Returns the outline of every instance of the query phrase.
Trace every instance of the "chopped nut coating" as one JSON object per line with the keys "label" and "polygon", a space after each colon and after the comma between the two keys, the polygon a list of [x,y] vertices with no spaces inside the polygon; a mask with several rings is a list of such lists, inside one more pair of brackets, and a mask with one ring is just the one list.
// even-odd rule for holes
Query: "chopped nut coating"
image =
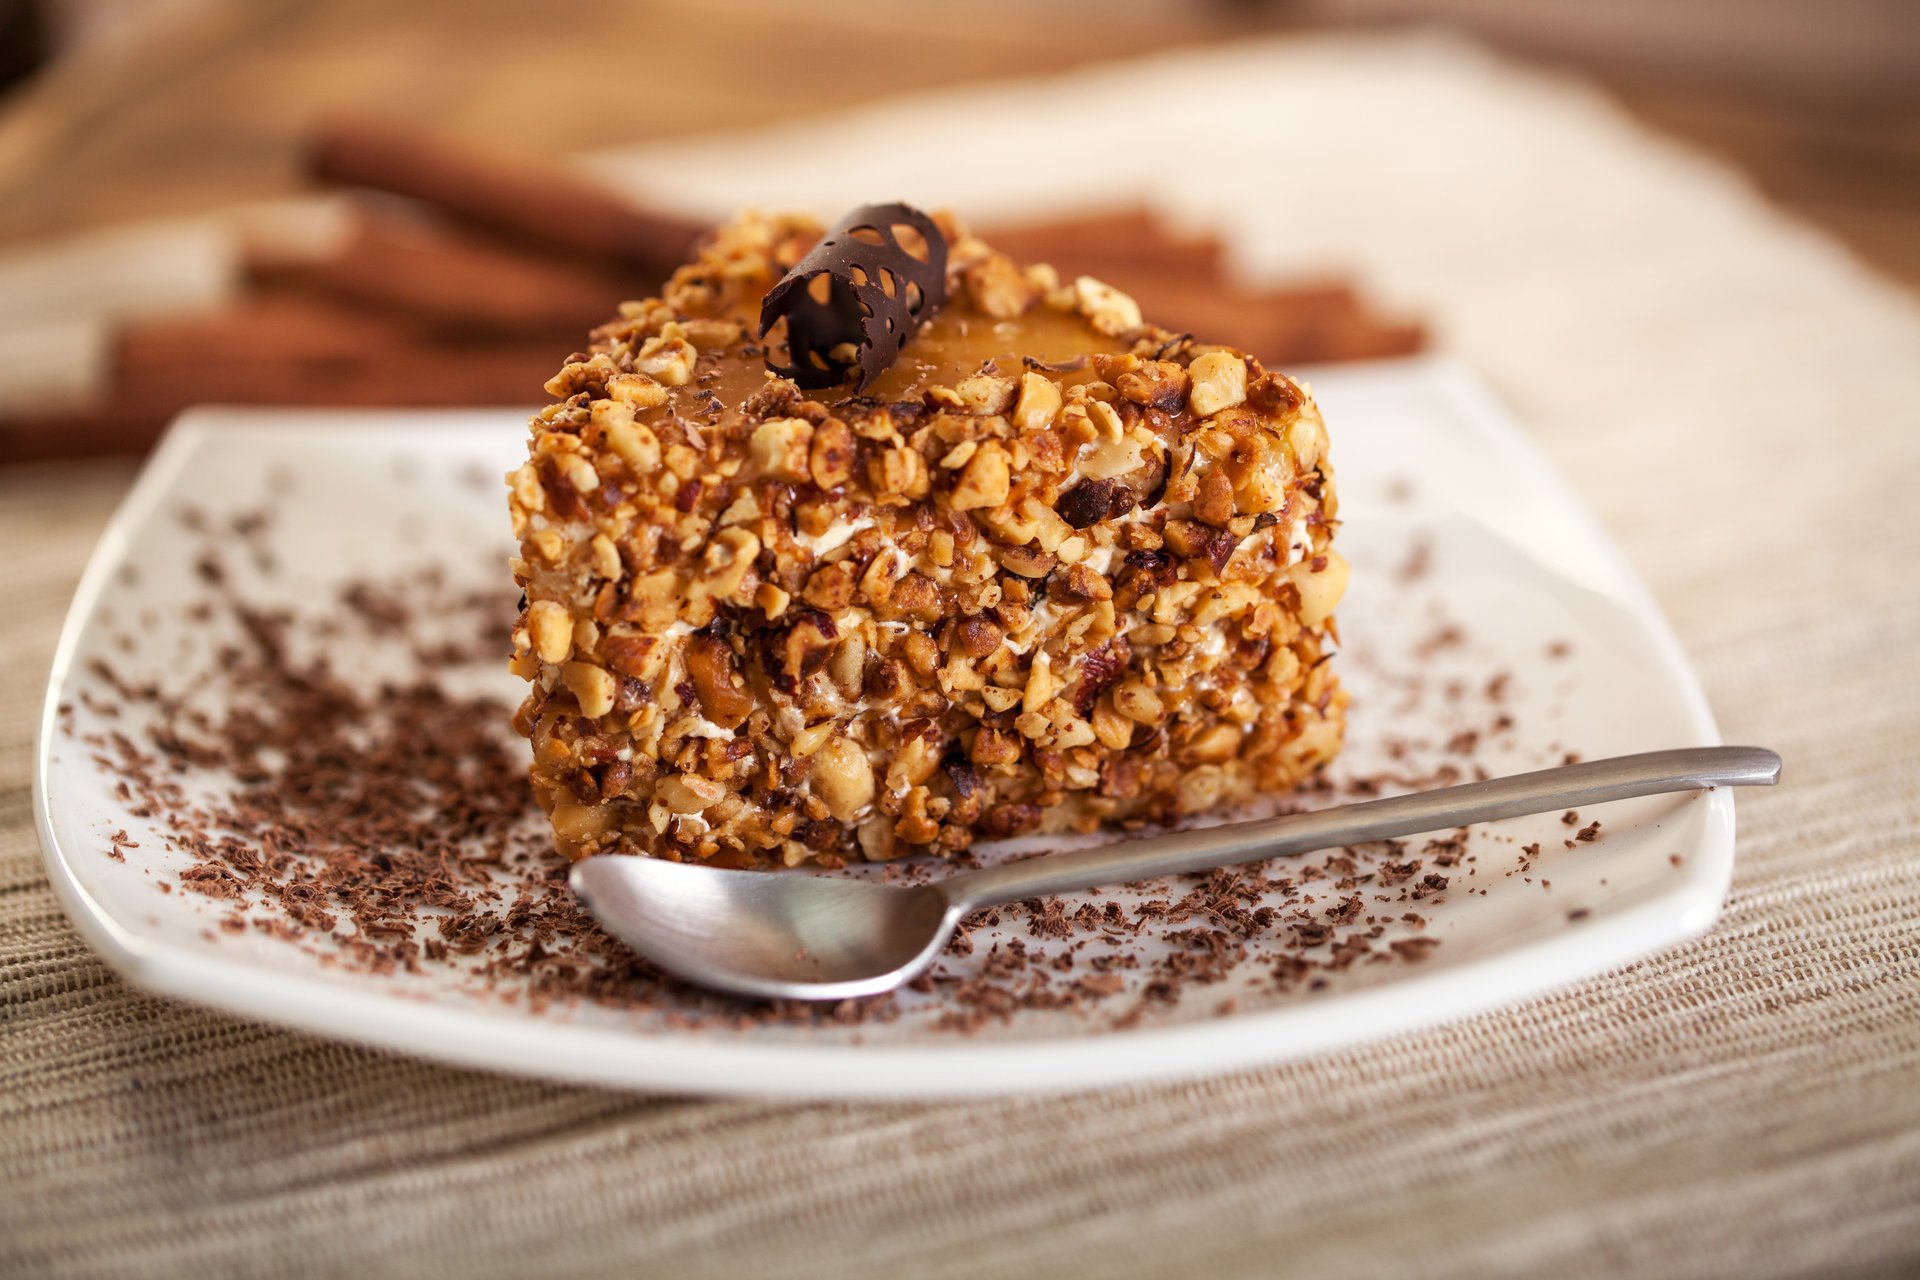
{"label": "chopped nut coating", "polygon": [[979,838],[1163,821],[1295,785],[1338,751],[1346,701],[1328,659],[1348,567],[1330,545],[1338,513],[1325,429],[1307,389],[1248,356],[1152,328],[1131,298],[1101,281],[1015,265],[947,218],[949,302],[868,387],[808,392],[768,372],[751,327],[763,296],[821,233],[802,217],[748,217],[720,229],[655,299],[626,304],[547,385],[556,401],[533,418],[527,462],[508,477],[517,581],[526,595],[511,668],[532,686],[518,719],[533,744],[533,785],[567,857],[615,850],[742,867],[953,854]]}

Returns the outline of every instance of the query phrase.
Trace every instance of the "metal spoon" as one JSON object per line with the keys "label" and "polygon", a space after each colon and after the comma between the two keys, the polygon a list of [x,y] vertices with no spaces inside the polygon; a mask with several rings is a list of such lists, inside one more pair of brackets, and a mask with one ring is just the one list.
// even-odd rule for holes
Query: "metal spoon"
{"label": "metal spoon", "polygon": [[915,887],[805,874],[729,870],[626,855],[601,855],[575,864],[570,885],[609,932],[668,972],[703,986],[752,997],[831,1000],[882,993],[915,978],[942,952],[958,921],[976,911],[1007,902],[1230,865],[1607,801],[1723,785],[1772,785],[1778,781],[1781,759],[1772,751],[1751,747],[1711,747],[1631,755],[1264,820],[1180,831],[1083,850],[1014,861]]}

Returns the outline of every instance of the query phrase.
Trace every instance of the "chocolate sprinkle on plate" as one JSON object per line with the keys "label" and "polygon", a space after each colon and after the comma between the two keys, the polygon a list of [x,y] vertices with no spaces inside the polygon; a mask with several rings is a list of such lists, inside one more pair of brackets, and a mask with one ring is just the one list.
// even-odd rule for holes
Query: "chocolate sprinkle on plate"
{"label": "chocolate sprinkle on plate", "polygon": [[[155,891],[201,907],[208,938],[272,939],[341,974],[417,976],[447,997],[559,1012],[587,1007],[622,1012],[647,1029],[747,1031],[776,1026],[806,1031],[900,1023],[897,1035],[992,1035],[995,1028],[1115,1030],[1166,1023],[1183,1006],[1223,1016],[1251,1001],[1304,997],[1384,966],[1424,963],[1440,951],[1448,903],[1487,895],[1489,881],[1520,877],[1544,894],[1552,858],[1536,843],[1506,851],[1495,833],[1462,830],[1327,850],[1312,856],[1009,904],[969,918],[933,969],[903,992],[831,1005],[740,1001],[690,988],[660,973],[601,930],[566,887],[566,867],[526,784],[526,757],[507,725],[513,710],[480,677],[496,671],[515,602],[497,579],[491,547],[466,566],[446,550],[289,601],[276,517],[248,510],[224,515],[192,508],[176,514],[194,537],[182,551],[200,579],[186,596],[105,624],[124,633],[112,659],[94,659],[60,727],[113,782],[126,819],[98,832],[98,855],[151,876]],[[1393,650],[1349,649],[1396,725],[1376,742],[1382,761],[1355,772],[1351,758],[1276,805],[1282,811],[1488,777],[1484,752],[1507,752],[1526,702],[1473,668],[1478,638],[1436,598],[1420,615],[1458,641],[1432,651],[1410,630]],[[844,868],[834,874],[914,885],[1008,857],[1044,853],[1066,837],[1041,836],[955,855]],[[160,674],[150,652],[159,630],[192,644]]]}

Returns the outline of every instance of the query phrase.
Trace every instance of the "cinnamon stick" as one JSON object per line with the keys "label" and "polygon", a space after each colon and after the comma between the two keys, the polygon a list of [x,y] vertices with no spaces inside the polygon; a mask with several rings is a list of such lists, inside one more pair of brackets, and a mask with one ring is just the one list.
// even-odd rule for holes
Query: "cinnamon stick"
{"label": "cinnamon stick", "polygon": [[646,296],[651,287],[644,278],[515,247],[506,242],[369,208],[346,244],[328,259],[294,264],[248,264],[255,282],[278,288],[304,288],[419,319],[450,332],[501,334],[564,331],[578,336],[605,320],[623,299]]}
{"label": "cinnamon stick", "polygon": [[112,388],[97,409],[0,419],[0,463],[139,452],[149,447],[179,411],[204,403],[345,407],[534,406],[546,398],[541,387],[578,334],[546,334],[511,340],[437,337],[417,325],[315,298],[273,295],[211,315],[131,321],[118,337]]}
{"label": "cinnamon stick", "polygon": [[[522,405],[536,403],[558,360],[626,296],[639,296],[689,251],[695,233],[690,224],[660,224],[567,177],[499,165],[386,127],[336,126],[324,132],[315,154],[316,172],[424,200],[481,233],[370,207],[347,246],[324,263],[250,263],[255,291],[245,302],[216,314],[133,321],[118,338],[113,389],[99,411],[0,420],[0,462],[141,450],[184,408],[201,402],[345,406]],[[1427,342],[1422,326],[1379,314],[1341,280],[1309,281],[1256,293],[1230,287],[1217,240],[1174,235],[1144,209],[1130,208],[990,232],[989,239],[1024,261],[1051,261],[1066,274],[1092,273],[1135,295],[1148,318],[1165,327],[1244,347],[1276,367],[1409,354]]]}
{"label": "cinnamon stick", "polygon": [[129,323],[120,336],[115,369],[116,401],[177,407],[195,403],[320,405],[387,404],[398,406],[499,404],[535,404],[546,398],[541,386],[556,368],[556,335],[492,342],[440,336],[414,324],[318,299],[276,296],[252,300],[218,314]]}
{"label": "cinnamon stick", "polygon": [[642,209],[562,169],[500,160],[391,122],[339,119],[323,123],[316,131],[305,161],[308,174],[322,182],[368,188],[418,200],[456,219],[534,246],[613,261],[658,282],[688,258],[704,225],[670,213]]}
{"label": "cinnamon stick", "polygon": [[1216,237],[1175,235],[1152,213],[1138,206],[1097,212],[1070,215],[1040,223],[1015,224],[981,231],[982,238],[1020,263],[1048,262],[1066,275],[1091,274],[1107,280],[1106,274],[1137,265],[1200,279],[1217,279],[1224,273],[1224,251]]}

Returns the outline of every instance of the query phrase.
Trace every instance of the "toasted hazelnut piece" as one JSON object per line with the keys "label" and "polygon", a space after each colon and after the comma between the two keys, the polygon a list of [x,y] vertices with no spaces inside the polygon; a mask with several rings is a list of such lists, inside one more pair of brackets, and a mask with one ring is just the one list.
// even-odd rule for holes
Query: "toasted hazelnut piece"
{"label": "toasted hazelnut piece", "polygon": [[842,730],[840,723],[834,720],[826,720],[806,728],[794,736],[789,745],[789,751],[794,759],[806,759]]}
{"label": "toasted hazelnut piece", "polygon": [[609,713],[612,709],[616,692],[616,681],[608,671],[589,663],[568,661],[561,669],[561,682],[574,696],[583,715],[596,719]]}
{"label": "toasted hazelnut piece", "polygon": [[698,584],[703,593],[715,599],[726,599],[739,591],[759,554],[761,545],[758,536],[745,528],[731,527],[720,531],[709,545],[702,561],[704,573]]}
{"label": "toasted hazelnut piece", "polygon": [[1087,402],[1085,408],[1098,428],[1100,436],[1106,439],[1117,441],[1121,439],[1125,433],[1125,425],[1118,412],[1112,404],[1104,400],[1095,399]]}
{"label": "toasted hazelnut piece", "polygon": [[864,677],[862,685],[863,692],[870,698],[877,700],[894,700],[903,696],[914,684],[906,664],[895,658],[888,657],[871,664]]}
{"label": "toasted hazelnut piece", "polygon": [[852,601],[856,582],[856,567],[851,561],[839,561],[818,568],[808,579],[802,591],[802,597],[810,604],[829,613],[836,613],[846,608]]}
{"label": "toasted hazelnut piece", "polygon": [[997,549],[997,558],[1004,569],[1023,578],[1034,579],[1045,577],[1057,564],[1056,557],[1043,551],[1036,546],[1016,546]]}
{"label": "toasted hazelnut piece", "polygon": [[936,529],[930,536],[928,549],[933,563],[936,567],[949,568],[954,564],[955,542],[953,534],[945,529]]}
{"label": "toasted hazelnut piece", "polygon": [[864,639],[856,632],[843,638],[829,659],[828,673],[843,695],[849,699],[856,698],[861,691],[868,648]]}
{"label": "toasted hazelnut piece", "polygon": [[623,576],[624,568],[617,549],[611,539],[603,533],[594,536],[589,545],[591,567],[598,577],[609,580],[616,580]]}
{"label": "toasted hazelnut piece", "polygon": [[1192,520],[1169,520],[1164,531],[1165,546],[1179,555],[1190,559],[1205,556],[1213,538],[1205,527]]}
{"label": "toasted hazelnut piece", "polygon": [[1240,727],[1233,723],[1216,723],[1203,731],[1186,745],[1182,753],[1187,760],[1198,763],[1219,764],[1231,759],[1237,754],[1244,736]]}
{"label": "toasted hazelnut piece", "polygon": [[898,576],[899,555],[894,548],[888,547],[881,550],[872,560],[865,571],[859,576],[856,595],[872,606],[879,606],[887,603],[893,595]]}
{"label": "toasted hazelnut piece", "polygon": [[804,612],[797,617],[778,644],[777,652],[785,674],[797,680],[818,670],[825,662],[837,642],[838,632],[831,618],[822,613]]}
{"label": "toasted hazelnut piece", "polygon": [[638,635],[618,631],[603,638],[601,646],[602,657],[608,667],[622,675],[641,681],[652,681],[664,667],[668,651],[668,642],[660,636]]}
{"label": "toasted hazelnut piece", "polygon": [[692,637],[686,648],[685,660],[689,677],[706,718],[722,728],[733,729],[744,723],[752,710],[753,700],[739,674],[734,655],[725,641],[714,635],[703,634]]}
{"label": "toasted hazelnut piece", "polygon": [[1327,435],[1324,425],[1316,413],[1301,413],[1288,427],[1288,441],[1294,454],[1296,464],[1302,472],[1309,471],[1318,466],[1326,451]]}
{"label": "toasted hazelnut piece", "polygon": [[1083,564],[1071,564],[1055,581],[1058,594],[1065,600],[1080,602],[1092,602],[1113,599],[1112,586],[1104,577]]}
{"label": "toasted hazelnut piece", "polygon": [[875,778],[864,749],[855,741],[846,737],[831,737],[810,756],[809,774],[815,793],[825,802],[835,819],[841,822],[850,822],[873,800],[876,790]]}
{"label": "toasted hazelnut piece", "polygon": [[939,821],[927,810],[932,797],[925,787],[916,787],[908,791],[901,804],[901,813],[896,822],[894,834],[897,841],[915,845],[927,845],[937,839],[940,831]]}
{"label": "toasted hazelnut piece", "polygon": [[963,652],[968,656],[977,658],[986,656],[1003,646],[1004,632],[992,621],[983,617],[967,617],[961,619],[956,626],[956,637]]}
{"label": "toasted hazelnut piece", "polygon": [[1105,335],[1116,335],[1138,327],[1142,324],[1142,315],[1138,304],[1131,296],[1091,276],[1080,276],[1075,280],[1073,288],[1076,307],[1090,322],[1095,331]]}
{"label": "toasted hazelnut piece", "polygon": [[1013,403],[1015,388],[1010,380],[987,374],[977,374],[961,380],[954,388],[963,406],[974,414],[993,415],[1004,413]]}
{"label": "toasted hazelnut piece", "polygon": [[1205,594],[1196,604],[1191,619],[1191,625],[1198,627],[1211,627],[1229,618],[1251,614],[1262,600],[1261,591],[1244,581],[1223,584]]}
{"label": "toasted hazelnut piece", "polygon": [[1134,627],[1128,634],[1128,640],[1134,648],[1159,646],[1169,643],[1176,638],[1176,629],[1168,624],[1153,623]]}
{"label": "toasted hazelnut piece", "polygon": [[837,418],[832,418],[815,428],[809,458],[809,469],[814,483],[823,490],[831,491],[846,483],[852,474],[855,455],[852,432],[846,423]]}
{"label": "toasted hazelnut piece", "polygon": [[953,509],[960,511],[996,507],[1006,502],[1010,492],[1011,467],[1010,458],[1004,447],[996,442],[988,442],[975,452],[960,475],[949,500]]}
{"label": "toasted hazelnut piece", "polygon": [[761,519],[763,514],[754,490],[750,488],[743,488],[722,513],[716,523],[720,527],[755,523]]}
{"label": "toasted hazelnut piece", "polygon": [[1250,469],[1243,484],[1235,491],[1235,506],[1239,510],[1256,516],[1278,511],[1286,503],[1291,475],[1290,466],[1284,474],[1276,474],[1278,468],[1285,466],[1284,456],[1276,451],[1270,457],[1268,465]]}
{"label": "toasted hazelnut piece", "polygon": [[1009,710],[1020,702],[1022,694],[1021,689],[1007,688],[988,684],[981,691],[982,700],[991,711],[998,713]]}
{"label": "toasted hazelnut piece", "polygon": [[1151,725],[1157,723],[1164,713],[1164,707],[1158,695],[1139,680],[1128,680],[1116,686],[1112,693],[1114,708],[1129,719],[1140,724]]}
{"label": "toasted hazelnut piece", "polygon": [[887,770],[886,785],[888,790],[896,793],[924,784],[938,766],[941,751],[934,740],[921,736],[910,739],[895,755]]}
{"label": "toasted hazelnut piece", "polygon": [[915,570],[904,575],[895,586],[887,603],[892,611],[912,617],[924,623],[936,622],[946,612],[939,587],[930,579]]}
{"label": "toasted hazelnut piece", "polygon": [[682,814],[699,813],[719,802],[727,793],[727,788],[718,782],[690,774],[677,774],[661,779],[655,786],[655,797],[671,812]]}
{"label": "toasted hazelnut piece", "polygon": [[634,424],[635,411],[632,406],[613,399],[592,401],[589,412],[591,423],[604,434]]}
{"label": "toasted hazelnut piece", "polygon": [[707,350],[721,350],[746,337],[745,327],[732,321],[708,318],[694,318],[680,321],[685,338],[697,348]]}
{"label": "toasted hazelnut piece", "polygon": [[1052,737],[1054,730],[1051,720],[1043,713],[1036,711],[1026,711],[1015,718],[1015,727],[1022,736],[1037,743]]}
{"label": "toasted hazelnut piece", "polygon": [[861,823],[856,832],[856,839],[864,855],[871,861],[888,861],[905,851],[894,839],[895,820],[885,815],[876,815]]}
{"label": "toasted hazelnut piece", "polygon": [[1021,376],[1018,399],[1013,410],[1012,420],[1016,428],[1022,431],[1035,431],[1047,427],[1061,409],[1062,397],[1059,388],[1052,380],[1037,372],[1028,371]]}
{"label": "toasted hazelnut piece", "polygon": [[1135,403],[1169,412],[1177,412],[1185,400],[1190,379],[1187,371],[1171,361],[1149,361],[1137,368],[1118,373],[1113,381],[1122,397]]}
{"label": "toasted hazelnut piece", "polygon": [[1036,300],[1040,291],[1004,253],[990,253],[968,267],[964,277],[974,305],[984,314],[995,319],[1010,319],[1023,314]]}
{"label": "toasted hazelnut piece", "polygon": [[791,601],[791,596],[787,591],[772,583],[762,583],[755,591],[754,602],[768,620],[775,620],[783,615]]}
{"label": "toasted hazelnut piece", "polygon": [[1207,417],[1245,402],[1247,387],[1247,368],[1244,358],[1231,352],[1216,351],[1204,354],[1194,359],[1188,369],[1193,383],[1189,401],[1193,413],[1200,417]]}
{"label": "toasted hazelnut piece", "polygon": [[699,452],[684,444],[675,444],[665,449],[664,458],[666,467],[678,480],[685,481],[694,478],[701,464],[702,456]]}
{"label": "toasted hazelnut piece", "polygon": [[902,643],[902,649],[911,667],[922,677],[931,677],[939,665],[940,653],[934,639],[923,632],[908,632]]}
{"label": "toasted hazelnut piece", "polygon": [[1209,470],[1201,479],[1193,503],[1194,514],[1202,521],[1217,528],[1225,528],[1235,515],[1233,488],[1228,477],[1222,470]]}
{"label": "toasted hazelnut piece", "polygon": [[1292,566],[1287,572],[1300,594],[1300,621],[1307,626],[1319,626],[1332,614],[1344,592],[1350,575],[1350,565],[1336,552],[1329,550]]}
{"label": "toasted hazelnut piece", "polygon": [[1284,374],[1268,371],[1249,384],[1248,401],[1262,413],[1273,418],[1285,418],[1301,407],[1307,397],[1300,386]]}
{"label": "toasted hazelnut piece", "polygon": [[875,456],[869,464],[869,478],[877,497],[883,500],[894,499],[918,500],[929,493],[930,481],[925,460],[917,450],[902,446],[887,449]]}
{"label": "toasted hazelnut piece", "polygon": [[1052,745],[1055,750],[1066,750],[1075,747],[1090,745],[1096,741],[1096,734],[1089,723],[1076,717],[1069,717],[1057,727]]}
{"label": "toasted hazelnut piece", "polygon": [[1019,513],[1022,518],[1031,523],[1033,530],[1033,540],[1043,552],[1056,553],[1063,543],[1074,535],[1074,528],[1052,508],[1035,498],[1027,498],[1020,504]]}
{"label": "toasted hazelnut piece", "polygon": [[507,478],[513,499],[519,506],[529,512],[539,512],[547,510],[547,498],[540,481],[535,463],[530,461],[509,474]]}
{"label": "toasted hazelnut piece", "polygon": [[671,336],[664,332],[645,341],[633,361],[637,370],[668,386],[683,386],[691,381],[697,354],[695,348],[682,337]]}
{"label": "toasted hazelnut piece", "polygon": [[600,483],[599,474],[590,460],[577,454],[567,454],[557,460],[557,468],[560,474],[578,493],[585,494],[597,490]]}
{"label": "toasted hazelnut piece", "polygon": [[993,539],[1006,546],[1018,546],[1033,541],[1038,532],[1036,523],[1028,513],[1027,504],[1023,503],[1021,512],[1005,506],[988,509],[976,518],[982,522]]}
{"label": "toasted hazelnut piece", "polygon": [[584,361],[571,361],[543,385],[549,394],[562,399],[584,392],[594,395],[603,393],[608,379],[619,371],[606,353],[599,353]]}
{"label": "toasted hazelnut piece", "polygon": [[551,601],[534,601],[528,607],[528,630],[535,654],[544,662],[557,663],[565,661],[572,653],[573,625],[571,617],[564,605]]}
{"label": "toasted hazelnut piece", "polygon": [[1114,438],[1103,438],[1079,460],[1078,467],[1082,476],[1095,481],[1115,478],[1139,470],[1145,460],[1148,444],[1133,434],[1128,433]]}
{"label": "toasted hazelnut piece", "polygon": [[630,582],[627,603],[622,609],[622,619],[638,623],[645,630],[655,632],[663,631],[674,622],[679,612],[680,594],[678,575],[673,568],[663,568],[636,577]]}
{"label": "toasted hazelnut piece", "polygon": [[661,449],[657,436],[647,425],[633,421],[629,415],[627,420],[609,424],[605,430],[607,442],[614,452],[638,472],[650,472],[658,468],[661,462]]}
{"label": "toasted hazelnut piece", "polygon": [[1134,721],[1117,711],[1109,702],[1103,700],[1093,708],[1091,724],[1095,737],[1105,746],[1113,750],[1123,750],[1130,744],[1134,728]]}
{"label": "toasted hazelnut piece", "polygon": [[1069,459],[1081,449],[1101,438],[1100,428],[1096,425],[1083,402],[1071,400],[1066,402],[1056,417],[1053,429],[1060,438],[1064,453]]}
{"label": "toasted hazelnut piece", "polygon": [[526,546],[530,552],[550,564],[559,564],[566,553],[566,541],[559,530],[537,530],[526,535]]}
{"label": "toasted hazelnut piece", "polygon": [[809,477],[810,451],[814,429],[810,423],[798,418],[780,418],[763,422],[754,429],[749,441],[749,456],[756,474],[791,481],[805,480]]}
{"label": "toasted hazelnut piece", "polygon": [[655,408],[665,404],[669,393],[658,381],[641,373],[615,375],[607,379],[606,389],[611,402],[622,405],[631,410]]}
{"label": "toasted hazelnut piece", "polygon": [[577,858],[585,851],[584,846],[596,838],[614,829],[619,821],[615,806],[611,804],[588,805],[573,803],[563,803],[555,806],[550,816],[557,849],[566,857]]}
{"label": "toasted hazelnut piece", "polygon": [[1198,813],[1214,806],[1219,800],[1225,788],[1226,776],[1220,768],[1214,765],[1203,765],[1187,771],[1178,782],[1178,802],[1181,813]]}
{"label": "toasted hazelnut piece", "polygon": [[1022,711],[1030,713],[1040,711],[1064,686],[1064,682],[1052,672],[1050,655],[1042,651],[1034,656],[1022,700]]}

